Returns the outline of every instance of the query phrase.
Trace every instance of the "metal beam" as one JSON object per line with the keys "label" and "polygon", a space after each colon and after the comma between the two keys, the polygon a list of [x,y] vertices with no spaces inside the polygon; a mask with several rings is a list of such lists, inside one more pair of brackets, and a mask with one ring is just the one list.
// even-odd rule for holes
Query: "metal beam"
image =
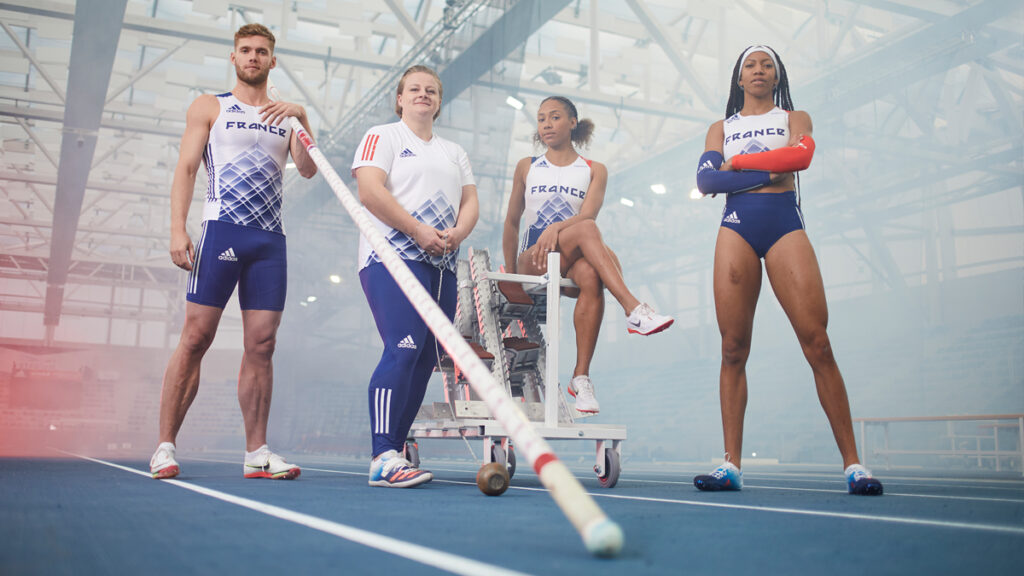
{"label": "metal beam", "polygon": [[[485,31],[479,35],[446,66],[438,71],[444,87],[445,103],[452,102],[489,70],[520,46],[541,26],[569,4],[571,0],[520,0],[503,14]],[[329,138],[322,139],[321,147],[330,160],[336,158],[341,162],[349,162],[363,132],[392,114],[394,82],[386,82],[382,79],[341,123],[341,128]],[[408,64],[426,61],[457,28],[443,28],[423,37],[423,44],[404,58],[384,79],[397,78]],[[286,215],[286,219],[303,219],[332,198],[331,194],[320,194],[310,191],[305,194],[292,211]],[[477,7],[468,3],[462,10],[470,17]],[[311,184],[311,190],[315,190],[318,184]]]}
{"label": "metal beam", "polygon": [[721,102],[711,94],[710,90],[706,87],[687,60],[683,57],[671,37],[668,29],[662,25],[641,0],[624,0],[659,45],[679,72],[686,80],[700,101],[711,111],[720,108]]}
{"label": "metal beam", "polygon": [[41,66],[29,49],[5,22],[0,21],[0,25],[7,33],[24,55],[30,62],[44,80],[51,88],[61,101],[62,103],[66,102],[66,96],[64,92],[43,66]]}
{"label": "metal beam", "polygon": [[[180,124],[180,128],[170,128],[163,125],[114,119],[105,116],[100,120],[99,128],[109,129],[137,133],[150,134],[179,139],[183,132],[183,123],[178,119],[169,122],[163,118],[160,122]],[[17,106],[6,104],[0,104],[0,116],[55,122],[63,122],[64,113],[59,110],[44,109],[37,106]]]}
{"label": "metal beam", "polygon": [[[980,59],[1019,40],[1019,35],[1014,37],[985,26],[1005,14],[1006,2],[1002,0],[984,0],[937,23],[928,25],[888,43],[880,43],[875,49],[844,65],[833,68],[831,72],[794,89],[800,109],[810,110],[817,119],[816,125],[820,128],[829,121],[840,121],[843,114],[949,68]],[[697,159],[703,147],[706,135],[702,134],[668,148],[626,169],[610,175],[609,191],[649,183],[652,179],[665,180],[680,179],[679,170],[685,170],[685,179],[693,174],[691,164],[680,164],[679,158]],[[978,30],[973,36],[964,35],[964,30]]]}
{"label": "metal beam", "polygon": [[423,36],[423,32],[413,18],[408,13],[400,3],[395,0],[384,0],[387,5],[392,11],[400,23],[417,42]]}
{"label": "metal beam", "polygon": [[44,321],[50,332],[59,323],[65,283],[86,186],[94,154],[102,115],[125,11],[127,0],[90,0],[76,5],[71,55],[69,65],[68,92],[76,96],[66,104],[54,213]]}

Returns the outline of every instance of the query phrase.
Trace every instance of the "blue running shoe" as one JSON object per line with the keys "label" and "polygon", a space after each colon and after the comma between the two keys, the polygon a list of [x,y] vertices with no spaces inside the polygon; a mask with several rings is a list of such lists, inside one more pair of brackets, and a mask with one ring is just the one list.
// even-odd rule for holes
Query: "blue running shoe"
{"label": "blue running shoe", "polygon": [[431,472],[413,467],[411,463],[400,455],[395,449],[385,452],[371,462],[369,473],[369,486],[401,488],[413,487],[430,481],[433,477]]}
{"label": "blue running shoe", "polygon": [[844,472],[849,493],[856,495],[883,495],[883,486],[880,481],[872,477],[870,470],[860,464],[853,464],[846,468]]}
{"label": "blue running shoe", "polygon": [[708,475],[699,475],[694,478],[694,483],[695,487],[702,491],[739,491],[742,487],[742,471],[730,462],[725,462]]}

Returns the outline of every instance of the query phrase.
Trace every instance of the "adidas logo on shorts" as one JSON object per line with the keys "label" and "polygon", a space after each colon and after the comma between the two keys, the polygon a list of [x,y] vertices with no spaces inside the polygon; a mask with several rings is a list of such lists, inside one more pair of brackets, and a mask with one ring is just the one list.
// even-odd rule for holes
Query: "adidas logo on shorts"
{"label": "adidas logo on shorts", "polygon": [[224,261],[237,262],[238,260],[234,252],[233,248],[229,248],[223,252],[218,256],[218,259]]}
{"label": "adidas logo on shorts", "polygon": [[226,112],[237,113],[243,113],[244,115],[244,112],[237,103],[226,109]]}
{"label": "adidas logo on shorts", "polygon": [[406,148],[400,153],[400,158],[416,157],[414,156],[416,156],[410,149]]}
{"label": "adidas logo on shorts", "polygon": [[417,348],[411,336],[412,335],[408,335],[398,343],[397,347],[402,348],[413,349],[413,350],[417,349]]}
{"label": "adidas logo on shorts", "polygon": [[741,223],[741,222],[737,215],[735,211],[725,217],[722,221],[728,223],[737,224]]}

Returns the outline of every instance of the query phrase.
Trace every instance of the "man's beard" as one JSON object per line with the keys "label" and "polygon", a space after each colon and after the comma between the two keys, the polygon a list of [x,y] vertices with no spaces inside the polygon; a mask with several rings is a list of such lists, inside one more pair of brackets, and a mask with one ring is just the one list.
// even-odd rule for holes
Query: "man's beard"
{"label": "man's beard", "polygon": [[[242,82],[254,87],[258,87],[266,83],[269,75],[269,69],[259,71],[259,72],[248,73],[244,68],[236,68],[236,77]],[[246,74],[251,74],[250,76],[246,76]]]}

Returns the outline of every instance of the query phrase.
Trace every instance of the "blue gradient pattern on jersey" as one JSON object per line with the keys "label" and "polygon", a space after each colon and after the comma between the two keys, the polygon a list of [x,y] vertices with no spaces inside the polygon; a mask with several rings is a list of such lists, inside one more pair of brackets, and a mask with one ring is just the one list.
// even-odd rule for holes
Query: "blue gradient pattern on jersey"
{"label": "blue gradient pattern on jersey", "polygon": [[575,215],[574,211],[567,201],[560,196],[553,196],[545,202],[537,212],[537,219],[535,223],[531,225],[527,231],[525,241],[525,245],[521,248],[520,252],[524,251],[536,243],[540,236],[547,227],[554,223],[563,221]]}
{"label": "blue gradient pattern on jersey", "polygon": [[[453,273],[455,269],[455,263],[458,258],[458,250],[443,256],[431,256],[422,250],[413,238],[397,230],[393,230],[386,236],[389,243],[403,260],[426,262],[436,267],[444,267]],[[456,222],[456,212],[443,191],[439,190],[433,196],[410,214],[419,221],[439,230],[443,230],[454,226]],[[380,258],[375,252],[371,252],[367,265],[371,262],[380,262]]]}
{"label": "blue gradient pattern on jersey", "polygon": [[740,154],[753,154],[768,151],[771,149],[757,139],[753,139],[745,145]]}
{"label": "blue gradient pattern on jersey", "polygon": [[224,165],[219,176],[221,200],[221,210],[219,220],[279,233],[283,233],[281,213],[282,195],[282,170],[261,146],[257,145],[239,154],[230,162]]}

